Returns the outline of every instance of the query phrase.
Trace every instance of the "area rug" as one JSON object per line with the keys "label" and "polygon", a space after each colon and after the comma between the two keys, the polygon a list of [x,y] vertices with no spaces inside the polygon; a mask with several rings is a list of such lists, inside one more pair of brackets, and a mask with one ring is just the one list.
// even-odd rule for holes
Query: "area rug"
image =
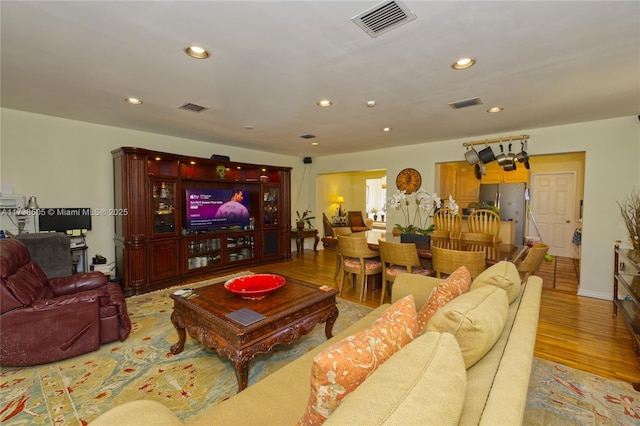
{"label": "area rug", "polygon": [[640,425],[640,393],[636,392],[631,385],[625,382],[611,380],[539,358],[535,358],[530,380],[524,424],[532,426],[607,425]]}
{"label": "area rug", "polygon": [[[233,365],[228,359],[219,357],[216,352],[204,348],[192,338],[188,336],[183,353],[172,355],[169,348],[177,341],[177,334],[170,320],[173,302],[168,295],[177,289],[172,288],[128,298],[127,305],[132,323],[132,332],[126,341],[105,344],[97,351],[60,362],[25,368],[1,368],[0,373],[0,420],[4,426],[25,425],[85,425],[113,406],[136,399],[152,399],[160,401],[185,421],[193,417],[204,408],[234,395],[237,391],[237,382]],[[312,332],[288,345],[278,345],[268,354],[258,354],[250,364],[249,386],[325,341],[324,325],[318,325]],[[335,335],[371,311],[368,307],[338,299],[339,314],[333,329]],[[226,280],[232,277],[252,273],[245,272],[184,286],[194,288]]]}

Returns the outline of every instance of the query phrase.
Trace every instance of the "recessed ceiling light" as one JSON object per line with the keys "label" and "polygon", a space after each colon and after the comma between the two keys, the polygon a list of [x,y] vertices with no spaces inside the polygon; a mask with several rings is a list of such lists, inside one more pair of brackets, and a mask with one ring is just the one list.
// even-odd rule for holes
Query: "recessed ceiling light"
{"label": "recessed ceiling light", "polygon": [[475,64],[476,60],[473,58],[461,58],[451,65],[452,69],[460,70],[469,68]]}
{"label": "recessed ceiling light", "polygon": [[197,46],[189,46],[184,49],[185,53],[190,56],[197,59],[205,59],[209,57],[211,55],[208,51],[201,47]]}
{"label": "recessed ceiling light", "polygon": [[370,100],[366,102],[367,106],[370,107],[374,107],[376,105],[376,101],[374,100]]}
{"label": "recessed ceiling light", "polygon": [[143,103],[142,101],[136,98],[134,98],[128,97],[130,98],[125,98],[124,100],[129,103],[135,105],[139,105]]}
{"label": "recessed ceiling light", "polygon": [[384,132],[390,132],[392,129],[390,127],[386,127],[381,130]]}
{"label": "recessed ceiling light", "polygon": [[243,127],[247,130],[254,130],[255,128],[256,127],[249,125],[247,125]]}
{"label": "recessed ceiling light", "polygon": [[317,102],[317,105],[321,107],[328,107],[332,105],[332,103],[330,100],[324,99]]}
{"label": "recessed ceiling light", "polygon": [[492,107],[487,110],[488,113],[495,113],[503,111],[503,108],[501,107]]}
{"label": "recessed ceiling light", "polygon": [[316,146],[320,144],[317,142],[310,142],[309,144],[312,146]]}

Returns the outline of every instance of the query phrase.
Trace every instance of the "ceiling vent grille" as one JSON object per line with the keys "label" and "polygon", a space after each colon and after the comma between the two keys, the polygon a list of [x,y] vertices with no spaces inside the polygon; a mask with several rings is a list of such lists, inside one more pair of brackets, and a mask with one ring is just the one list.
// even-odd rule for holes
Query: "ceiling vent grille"
{"label": "ceiling vent grille", "polygon": [[458,101],[449,103],[448,105],[454,109],[459,109],[468,107],[482,104],[482,102],[479,98],[475,97],[477,98],[472,98]]}
{"label": "ceiling vent grille", "polygon": [[385,1],[350,19],[355,23],[373,38],[383,33],[391,30],[410,21],[415,19],[416,15],[403,4],[398,1]]}
{"label": "ceiling vent grille", "polygon": [[183,105],[178,108],[181,109],[189,111],[198,113],[203,111],[209,109],[209,108],[198,105],[191,103],[187,103]]}

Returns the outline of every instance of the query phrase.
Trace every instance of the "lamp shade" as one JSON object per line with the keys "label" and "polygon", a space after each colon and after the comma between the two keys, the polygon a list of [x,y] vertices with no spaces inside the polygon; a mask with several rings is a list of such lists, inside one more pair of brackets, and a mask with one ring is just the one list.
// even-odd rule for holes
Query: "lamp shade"
{"label": "lamp shade", "polygon": [[345,201],[343,196],[339,196],[338,195],[337,200],[336,202],[340,204],[344,203]]}
{"label": "lamp shade", "polygon": [[38,209],[39,207],[37,203],[36,198],[35,196],[31,196],[29,199],[27,207],[29,209]]}

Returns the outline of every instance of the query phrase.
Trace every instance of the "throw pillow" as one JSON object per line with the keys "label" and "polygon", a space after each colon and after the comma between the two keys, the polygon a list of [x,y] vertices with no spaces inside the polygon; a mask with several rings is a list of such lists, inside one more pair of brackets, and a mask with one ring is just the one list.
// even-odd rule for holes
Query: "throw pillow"
{"label": "throw pillow", "polygon": [[460,346],[467,370],[486,355],[496,342],[502,333],[508,315],[509,305],[506,292],[502,289],[495,286],[485,286],[478,289],[470,291],[456,298],[440,309],[426,325],[424,331],[448,332],[454,335]]}
{"label": "throw pillow", "polygon": [[370,377],[348,396],[327,420],[324,425],[380,425],[384,424],[399,425],[457,425],[461,417],[465,399],[467,375],[461,352],[457,342],[451,334],[429,332],[418,337],[376,370]]}
{"label": "throw pillow", "polygon": [[418,319],[419,327],[422,329],[439,309],[444,306],[456,297],[468,291],[471,283],[471,274],[465,266],[461,266],[444,280],[437,285],[432,292],[427,302],[422,308],[418,314]]}
{"label": "throw pillow", "polygon": [[323,423],[333,412],[347,395],[355,389],[374,371],[395,353],[412,340],[417,331],[417,324],[415,307],[413,296],[409,295],[392,304],[370,328],[358,332],[328,347],[314,357],[311,374],[311,393],[304,416],[297,424],[302,425],[318,425]]}
{"label": "throw pillow", "polygon": [[510,304],[517,298],[522,288],[520,276],[516,266],[512,263],[507,261],[501,261],[494,265],[493,265],[478,275],[471,285],[470,290],[476,289],[486,285],[492,285],[504,289],[507,293],[508,299]]}

